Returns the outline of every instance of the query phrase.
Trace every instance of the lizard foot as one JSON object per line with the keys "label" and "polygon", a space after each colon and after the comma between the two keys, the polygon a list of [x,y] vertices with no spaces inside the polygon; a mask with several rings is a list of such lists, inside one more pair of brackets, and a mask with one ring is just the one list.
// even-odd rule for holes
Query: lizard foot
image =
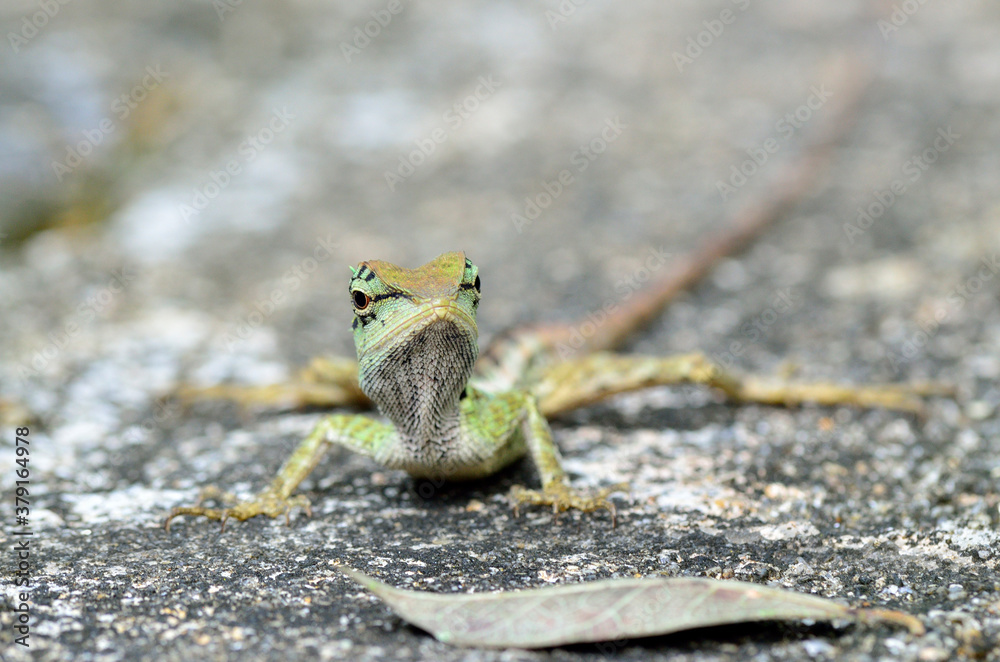
{"label": "lizard foot", "polygon": [[[227,520],[231,518],[241,521],[260,515],[264,515],[273,518],[284,515],[286,519],[286,524],[290,524],[290,515],[292,510],[297,507],[303,508],[308,516],[312,515],[309,499],[302,495],[282,497],[270,488],[263,491],[250,501],[240,502],[233,495],[221,492],[218,488],[211,486],[202,490],[197,503],[193,506],[174,507],[164,522],[165,529],[169,531],[171,520],[180,515],[199,516],[220,521],[224,530]],[[214,508],[204,507],[200,504],[209,499],[218,500],[230,505],[223,508]]]}
{"label": "lizard foot", "polygon": [[514,486],[511,490],[510,494],[513,504],[515,515],[519,515],[520,506],[525,504],[530,505],[547,505],[552,507],[554,513],[559,513],[571,509],[575,509],[584,512],[592,512],[602,509],[607,510],[611,516],[613,529],[616,523],[616,510],[614,505],[607,497],[616,492],[629,492],[629,487],[627,483],[620,483],[607,488],[603,488],[592,495],[585,495],[571,488],[563,482],[554,482],[540,490],[532,490],[519,486]]}

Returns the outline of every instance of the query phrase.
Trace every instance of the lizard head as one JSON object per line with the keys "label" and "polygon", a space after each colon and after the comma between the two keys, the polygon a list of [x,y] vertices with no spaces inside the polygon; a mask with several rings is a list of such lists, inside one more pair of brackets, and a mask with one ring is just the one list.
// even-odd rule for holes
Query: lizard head
{"label": "lizard head", "polygon": [[476,313],[480,297],[480,281],[477,267],[460,251],[441,255],[417,269],[406,269],[384,261],[373,260],[362,262],[353,271],[349,289],[355,316],[352,324],[359,363],[359,380],[362,389],[403,433],[426,438],[437,433],[433,428],[440,422],[442,413],[456,408],[478,354]]}

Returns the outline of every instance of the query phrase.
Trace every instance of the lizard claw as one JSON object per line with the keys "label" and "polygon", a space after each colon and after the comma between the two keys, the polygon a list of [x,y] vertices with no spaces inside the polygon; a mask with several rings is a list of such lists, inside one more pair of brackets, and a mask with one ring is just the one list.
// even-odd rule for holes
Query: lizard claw
{"label": "lizard claw", "polygon": [[[169,531],[171,522],[175,517],[183,515],[201,517],[220,521],[224,532],[226,522],[231,518],[241,521],[260,515],[264,515],[273,518],[284,515],[286,520],[286,524],[290,524],[290,514],[294,508],[301,507],[310,518],[312,514],[310,501],[303,494],[284,498],[268,488],[249,501],[239,502],[231,495],[224,493],[213,486],[203,490],[195,506],[182,506],[173,508],[164,523],[165,530]],[[216,499],[233,505],[222,508],[211,508],[200,505],[207,499]]]}
{"label": "lizard claw", "polygon": [[532,490],[519,486],[514,486],[511,490],[510,496],[513,502],[515,515],[519,515],[520,506],[524,504],[533,505],[550,505],[556,514],[571,509],[575,509],[584,512],[592,512],[602,509],[606,510],[610,513],[613,529],[616,524],[616,510],[614,504],[607,498],[614,492],[629,492],[629,487],[627,483],[620,483],[607,488],[602,488],[592,495],[584,495],[558,480],[546,486],[541,490]]}

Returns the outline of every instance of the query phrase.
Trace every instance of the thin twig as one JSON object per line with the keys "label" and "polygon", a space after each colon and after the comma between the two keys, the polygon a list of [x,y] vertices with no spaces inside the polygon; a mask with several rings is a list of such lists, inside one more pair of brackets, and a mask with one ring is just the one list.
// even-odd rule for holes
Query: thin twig
{"label": "thin twig", "polygon": [[[773,184],[763,194],[740,209],[726,229],[710,238],[672,267],[669,272],[640,292],[605,321],[578,351],[582,353],[618,348],[632,334],[648,325],[680,293],[691,287],[707,274],[724,258],[738,253],[804,199],[817,191],[821,177],[831,164],[834,147],[853,125],[859,103],[873,78],[870,64],[858,57],[840,57],[834,62],[831,88],[834,92],[821,114],[826,120],[803,148],[798,158],[786,163]],[[534,330],[550,346],[566,342],[576,325],[542,325]]]}

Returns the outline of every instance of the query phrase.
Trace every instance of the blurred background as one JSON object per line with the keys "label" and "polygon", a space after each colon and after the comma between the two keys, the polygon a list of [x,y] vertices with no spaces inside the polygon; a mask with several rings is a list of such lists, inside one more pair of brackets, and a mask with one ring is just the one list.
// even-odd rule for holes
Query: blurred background
{"label": "blurred background", "polygon": [[[178,659],[223,659],[236,650],[267,657],[384,659],[386,649],[426,647],[430,660],[464,656],[398,625],[379,605],[352,596],[328,561],[339,556],[398,585],[467,591],[660,573],[742,578],[925,615],[932,632],[922,639],[884,630],[747,629],[705,649],[715,659],[750,657],[939,660],[996,651],[1000,463],[1000,4],[990,0],[635,0],[484,1],[2,0],[0,12],[0,448],[12,450],[14,424],[31,428],[31,524],[44,542],[33,562],[40,648],[11,659],[149,658],[174,645]],[[633,289],[770,196],[841,101],[870,80],[821,174],[778,224],[678,300],[626,349],[655,354],[701,350],[732,368],[769,374],[794,366],[802,378],[878,382],[938,379],[958,386],[958,400],[935,399],[927,418],[844,408],[731,407],[699,389],[665,389],[621,398],[553,423],[575,485],[586,488],[629,480],[613,536],[604,518],[533,510],[513,520],[505,496],[510,484],[536,481],[528,462],[490,482],[423,501],[404,476],[337,451],[301,487],[314,500],[315,518],[218,527],[186,518],[165,534],[162,517],[211,482],[246,496],[264,485],[321,412],[262,414],[209,404],[184,412],[163,397],[180,383],[267,383],[285,378],[317,353],[352,355],[347,266],[375,257],[413,268],[446,251],[463,250],[479,265],[483,286],[481,344],[516,323],[580,319],[631,296]],[[664,656],[687,646],[699,658],[700,643],[666,642]],[[0,516],[13,523],[13,500],[3,499]],[[5,495],[14,475],[4,464],[0,476]]]}
{"label": "blurred background", "polygon": [[[373,257],[416,267],[444,251],[464,249],[482,268],[485,298],[480,315],[484,338],[521,321],[574,318],[622,295],[622,279],[638,270],[654,250],[678,257],[764,192],[784,164],[793,162],[829,99],[843,93],[836,63],[857,55],[874,81],[816,190],[743,258],[726,261],[705,284],[672,308],[634,348],[658,353],[696,349],[721,357],[734,339],[745,344],[732,365],[769,372],[791,358],[810,376],[880,380],[938,377],[959,382],[980,419],[991,418],[999,400],[998,278],[986,279],[971,293],[955,294],[1000,247],[1000,6],[993,2],[740,0],[653,2],[365,2],[187,0],[183,2],[6,0],[0,8],[4,37],[0,67],[0,393],[7,420],[37,420],[56,442],[62,461],[39,459],[53,486],[93,489],[178,479],[176,458],[154,458],[162,436],[157,399],[179,382],[263,382],[280,379],[315,353],[351,353],[346,266]],[[754,325],[783,296],[792,303]]]}

